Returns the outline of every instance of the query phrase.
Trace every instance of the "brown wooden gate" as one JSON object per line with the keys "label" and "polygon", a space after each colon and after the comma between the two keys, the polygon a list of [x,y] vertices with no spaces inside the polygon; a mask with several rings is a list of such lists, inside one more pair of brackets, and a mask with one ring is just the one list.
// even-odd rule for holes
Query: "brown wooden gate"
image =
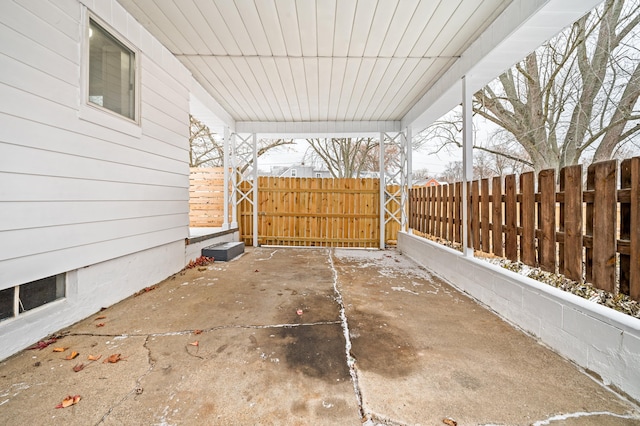
{"label": "brown wooden gate", "polygon": [[[349,178],[340,179],[263,177],[258,177],[258,244],[264,245],[351,247],[379,247],[380,242],[379,231],[379,179]],[[252,205],[245,199],[239,204],[238,217],[241,238],[248,246],[253,244],[253,218]],[[385,227],[386,241],[394,244],[399,226],[391,221]]]}

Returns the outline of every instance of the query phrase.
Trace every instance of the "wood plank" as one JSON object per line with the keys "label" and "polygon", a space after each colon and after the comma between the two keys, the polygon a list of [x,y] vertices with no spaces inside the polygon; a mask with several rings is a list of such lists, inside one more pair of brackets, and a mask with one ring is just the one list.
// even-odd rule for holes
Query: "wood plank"
{"label": "wood plank", "polygon": [[462,182],[455,182],[455,215],[456,219],[455,234],[455,240],[458,244],[462,242],[462,225],[463,227],[462,218]]}
{"label": "wood plank", "polygon": [[518,261],[517,230],[516,231],[517,222],[516,189],[516,182],[515,175],[507,175],[505,178],[505,255],[510,261]]}
{"label": "wood plank", "polygon": [[502,178],[498,176],[493,178],[492,185],[492,197],[491,201],[492,205],[492,216],[491,220],[492,228],[492,252],[497,256],[502,257],[504,252],[503,248],[502,227],[503,223],[502,204]]}
{"label": "wood plank", "polygon": [[439,238],[441,237],[442,211],[441,202],[442,204],[442,195],[441,186],[434,187],[434,189],[436,200],[435,199],[436,207],[436,226],[435,230],[434,235]]}
{"label": "wood plank", "polygon": [[481,249],[483,252],[490,253],[490,202],[489,179],[486,178],[481,180],[481,202],[480,213],[481,219],[480,223],[481,229]]}
{"label": "wood plank", "polygon": [[541,170],[538,175],[538,186],[540,197],[540,201],[538,207],[538,226],[542,235],[538,239],[538,259],[539,267],[544,270],[550,272],[556,272],[556,238],[555,234],[556,228],[556,200],[555,195],[556,191],[555,174],[555,169]]}
{"label": "wood plank", "polygon": [[561,214],[561,229],[565,234],[563,244],[560,249],[563,254],[563,266],[558,270],[568,278],[580,282],[582,281],[582,263],[583,257],[582,234],[582,165],[564,167],[561,171],[560,191],[564,193],[564,208]]}
{"label": "wood plank", "polygon": [[[625,241],[618,241],[618,251],[620,255],[620,293],[628,295],[633,299],[640,301],[640,157],[625,160],[621,163],[620,184],[622,191],[618,191],[618,196],[620,203],[620,239]],[[629,194],[623,198],[619,195],[624,191]],[[624,249],[620,246],[624,244],[629,246]]]}
{"label": "wood plank", "polygon": [[520,238],[521,261],[524,263],[531,266],[536,266],[535,239],[535,208],[534,193],[535,177],[534,172],[527,172],[520,175],[520,190],[522,197],[520,204],[520,222],[522,229],[522,234]]}
{"label": "wood plank", "polygon": [[479,180],[474,180],[471,184],[471,199],[469,215],[471,219],[471,230],[470,234],[472,237],[472,245],[475,250],[480,250],[481,247],[480,242],[480,221],[479,198]]}
{"label": "wood plank", "polygon": [[442,222],[441,226],[442,226],[441,236],[444,240],[449,241],[450,239],[450,234],[448,234],[449,226],[448,227],[450,217],[449,204],[448,194],[449,186],[447,185],[441,185],[442,193]]}
{"label": "wood plank", "polygon": [[617,217],[616,206],[616,168],[617,164],[615,160],[591,164],[588,169],[588,188],[596,191],[593,207],[593,218],[592,233],[594,241],[591,263],[592,267],[591,276],[593,284],[597,287],[610,292],[614,292],[615,286],[616,246],[615,247]]}
{"label": "wood plank", "polygon": [[448,217],[448,240],[452,242],[455,240],[455,186],[451,184],[448,184],[448,205],[449,203],[448,212],[449,212]]}

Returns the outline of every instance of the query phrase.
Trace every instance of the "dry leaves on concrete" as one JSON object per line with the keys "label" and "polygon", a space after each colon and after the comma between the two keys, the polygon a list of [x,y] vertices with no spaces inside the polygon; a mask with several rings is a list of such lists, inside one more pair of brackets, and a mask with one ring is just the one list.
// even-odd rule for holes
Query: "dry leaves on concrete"
{"label": "dry leaves on concrete", "polygon": [[56,409],[61,408],[66,408],[73,405],[77,404],[81,399],[81,395],[73,395],[75,396],[68,395],[67,397],[63,399],[61,403],[60,403],[55,407]]}

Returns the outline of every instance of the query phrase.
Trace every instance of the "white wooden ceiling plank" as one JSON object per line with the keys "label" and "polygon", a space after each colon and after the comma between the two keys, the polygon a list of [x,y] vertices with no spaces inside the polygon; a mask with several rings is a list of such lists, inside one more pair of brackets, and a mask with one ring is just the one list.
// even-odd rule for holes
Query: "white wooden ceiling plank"
{"label": "white wooden ceiling plank", "polygon": [[176,34],[177,30],[171,20],[166,17],[155,4],[152,0],[147,0],[143,5],[140,1],[134,3],[132,2],[127,4],[127,10],[133,15],[135,19],[149,29],[170,51],[179,53],[186,49],[188,49],[190,45],[180,33],[174,39],[169,35]]}
{"label": "white wooden ceiling plank", "polygon": [[266,75],[269,79],[269,83],[275,97],[275,101],[281,111],[282,121],[293,121],[293,117],[291,114],[291,109],[287,98],[287,94],[283,84],[279,70],[274,58],[260,58],[262,66]]}
{"label": "white wooden ceiling plank", "polygon": [[272,53],[268,38],[255,2],[245,1],[238,1],[235,4],[245,29],[250,37],[257,54],[263,56],[271,55]]}
{"label": "white wooden ceiling plank", "polygon": [[292,75],[301,116],[300,121],[307,121],[307,117],[309,117],[309,95],[307,91],[307,86],[304,63],[302,58],[289,58],[289,62]]}
{"label": "white wooden ceiling plank", "polygon": [[216,6],[216,2],[212,2],[208,0],[194,0],[210,28],[214,33],[225,51],[221,54],[232,55],[241,55],[242,52],[234,36],[227,26],[227,24],[218,8]]}
{"label": "white wooden ceiling plank", "polygon": [[408,53],[412,56],[427,56],[432,53],[429,49],[434,39],[438,37],[443,28],[446,26],[452,11],[456,9],[460,3],[461,0],[448,0],[445,2],[440,2],[438,6],[431,16],[428,22],[425,22],[425,31],[421,34],[413,49]]}
{"label": "white wooden ceiling plank", "polygon": [[226,25],[243,55],[256,55],[256,51],[251,38],[237,8],[234,0],[216,0],[215,3]]}
{"label": "white wooden ceiling plank", "polygon": [[332,43],[333,43],[332,55],[339,57],[346,57],[349,52],[349,47],[353,30],[353,26],[355,21],[355,16],[357,4],[357,0],[338,0],[336,7],[335,24]]}
{"label": "white wooden ceiling plank", "polygon": [[298,26],[301,30],[299,34],[301,43],[302,55],[308,57],[317,56],[317,33],[316,10],[316,1],[299,1],[295,3],[297,12],[298,22]]}
{"label": "white wooden ceiling plank", "polygon": [[409,108],[410,99],[416,98],[418,93],[422,91],[422,87],[417,85],[428,69],[434,66],[435,60],[431,59],[414,59],[406,61],[409,66],[411,61],[415,61],[413,68],[403,80],[396,90],[392,93],[388,93],[387,104],[383,109],[379,111],[380,116],[395,117],[394,112],[399,109],[403,110]]}
{"label": "white wooden ceiling plank", "polygon": [[404,63],[405,59],[401,58],[396,58],[392,59],[389,59],[389,62],[378,85],[374,90],[368,105],[366,105],[364,116],[367,117],[371,117],[372,113],[378,108],[383,97],[390,86],[394,85],[394,82],[397,75]]}
{"label": "white wooden ceiling plank", "polygon": [[358,72],[362,62],[362,59],[358,58],[347,58],[347,65],[343,77],[343,82],[337,112],[337,120],[341,121],[345,120],[347,108],[349,107],[349,101],[353,92],[353,90]]}
{"label": "white wooden ceiling plank", "polygon": [[356,12],[353,23],[353,27],[350,36],[348,55],[354,57],[359,57],[363,55],[369,37],[372,32],[377,33],[378,29],[373,27],[372,25],[377,6],[377,0],[361,0],[357,2]]}
{"label": "white wooden ceiling plank", "polygon": [[363,58],[358,72],[348,104],[345,115],[345,120],[353,121],[356,112],[362,98],[365,94],[365,89],[366,89],[377,59],[371,58]]}
{"label": "white wooden ceiling plank", "polygon": [[259,1],[255,3],[261,22],[262,28],[264,32],[272,55],[281,56],[285,56],[287,52],[285,43],[276,6],[273,1]]}
{"label": "white wooden ceiling plank", "polygon": [[407,84],[413,84],[414,82],[408,80],[420,62],[425,60],[413,58],[408,58],[403,60],[403,64],[398,71],[394,79],[394,81],[387,89],[382,97],[378,106],[372,113],[372,120],[379,120],[379,117],[388,117],[388,111],[395,109],[396,104],[392,104],[392,100],[397,99],[396,95],[401,89],[401,88]]}
{"label": "white wooden ceiling plank", "polygon": [[183,11],[183,7],[186,5],[192,4],[191,0],[188,0],[177,4],[173,2],[162,2],[160,5],[161,10],[165,16],[170,17],[171,21],[190,46],[190,49],[181,53],[189,54],[193,53],[206,54],[210,54],[211,52],[204,40],[200,37],[199,28],[194,27],[194,21],[191,20],[191,16],[188,14],[188,10]]}
{"label": "white wooden ceiling plank", "polygon": [[329,120],[329,102],[331,86],[332,58],[319,58],[318,63],[318,69],[319,89],[318,97],[319,111],[318,120],[325,121]]}
{"label": "white wooden ceiling plank", "polygon": [[213,58],[208,58],[197,56],[182,57],[182,60],[188,68],[192,70],[194,77],[221,105],[235,120],[247,119],[248,115],[243,109],[239,102],[235,99],[234,95],[229,89],[219,78],[209,65],[209,62],[213,62]]}
{"label": "white wooden ceiling plank", "polygon": [[290,113],[293,121],[302,121],[301,109],[298,103],[298,98],[291,68],[289,62],[289,58],[274,58],[285,93]]}
{"label": "white wooden ceiling plank", "polygon": [[250,92],[250,102],[255,105],[257,105],[263,116],[263,121],[273,121],[275,118],[275,114],[265,94],[265,89],[269,86],[265,87],[257,80],[255,68],[263,69],[258,58],[254,56],[254,57],[233,58],[233,62],[236,67],[239,76],[243,79]]}
{"label": "white wooden ceiling plank", "polygon": [[363,52],[365,56],[379,56],[381,47],[387,35],[391,30],[390,25],[395,16],[398,4],[397,2],[378,2],[368,35],[366,44]]}
{"label": "white wooden ceiling plank", "polygon": [[[260,88],[270,110],[274,118],[273,121],[283,120],[284,116],[270,77],[264,65],[264,58],[251,57],[253,58],[246,58],[250,68]],[[279,79],[274,65],[275,76],[279,83]]]}
{"label": "white wooden ceiling plank", "polygon": [[298,25],[298,21],[295,0],[280,0],[276,2],[276,5],[281,32],[282,32],[286,48],[286,54],[290,56],[297,57],[302,56],[302,50],[300,36],[302,30]]}
{"label": "white wooden ceiling plank", "polygon": [[[393,56],[399,49],[401,42],[407,43],[404,36],[408,33],[414,44],[417,39],[416,28],[423,26],[414,19],[416,14],[420,9],[421,4],[426,3],[433,3],[431,2],[422,2],[419,0],[401,0],[399,3],[381,47],[379,51],[380,56],[386,57]],[[413,32],[409,31],[413,28]]]}
{"label": "white wooden ceiling plank", "polygon": [[321,57],[328,57],[332,55],[333,49],[333,42],[336,20],[336,0],[324,0],[316,2],[317,26],[316,36],[317,42],[317,54]]}
{"label": "white wooden ceiling plank", "polygon": [[428,31],[429,26],[428,25],[433,14],[438,5],[438,2],[432,1],[419,1],[416,9],[404,32],[395,52],[393,52],[397,57],[407,56],[411,53],[424,31]]}
{"label": "white wooden ceiling plank", "polygon": [[309,111],[309,121],[317,121],[319,118],[320,105],[319,104],[319,71],[318,58],[303,58],[306,80],[306,90],[308,99]]}
{"label": "white wooden ceiling plank", "polygon": [[212,29],[195,2],[191,0],[184,1],[179,4],[183,15],[186,17],[195,30],[198,37],[205,43],[206,47],[196,52],[199,54],[225,54],[226,52],[224,48],[218,39],[215,33]]}
{"label": "white wooden ceiling plank", "polygon": [[353,121],[369,120],[364,116],[365,111],[370,104],[376,91],[380,86],[381,81],[392,60],[388,58],[378,58],[376,60],[368,80],[362,96],[358,103],[356,110],[353,117]]}
{"label": "white wooden ceiling plank", "polygon": [[[464,51],[463,46],[470,44],[470,41],[466,38],[470,35],[464,31],[464,26],[470,16],[475,12],[478,16],[483,13],[474,8],[479,4],[473,0],[462,0],[459,6],[456,10],[452,10],[451,14],[447,20],[448,24],[441,29],[437,36],[433,39],[428,51],[431,56],[455,56],[455,54]],[[462,32],[466,37],[455,37]]]}
{"label": "white wooden ceiling plank", "polygon": [[[442,37],[435,40],[431,48],[434,51],[441,51],[441,55],[450,56],[459,56],[495,18],[496,14],[495,11],[500,9],[502,1],[498,0],[488,3],[479,4],[473,0],[463,0],[461,6],[456,12],[456,22],[452,25],[452,29],[446,33],[443,30]],[[467,10],[471,13],[462,13],[462,10]]]}
{"label": "white wooden ceiling plank", "polygon": [[238,58],[224,57],[208,57],[212,60],[209,62],[210,66],[224,85],[230,90],[234,92],[234,96],[242,106],[243,110],[247,112],[251,117],[255,117],[256,121],[260,121],[263,115],[252,101],[251,92],[243,78],[239,76],[234,61]]}
{"label": "white wooden ceiling plank", "polygon": [[338,121],[337,114],[338,107],[340,100],[340,95],[342,90],[342,86],[344,81],[343,77],[346,69],[347,59],[345,58],[334,58],[332,61],[332,65],[330,83],[330,93],[328,111],[328,120],[334,121]]}
{"label": "white wooden ceiling plank", "polygon": [[402,103],[399,104],[394,110],[390,112],[390,116],[403,117],[410,109],[426,92],[437,80],[456,60],[455,58],[444,58],[442,59],[432,59],[432,65],[426,69],[415,85],[415,90],[410,91],[405,97]]}

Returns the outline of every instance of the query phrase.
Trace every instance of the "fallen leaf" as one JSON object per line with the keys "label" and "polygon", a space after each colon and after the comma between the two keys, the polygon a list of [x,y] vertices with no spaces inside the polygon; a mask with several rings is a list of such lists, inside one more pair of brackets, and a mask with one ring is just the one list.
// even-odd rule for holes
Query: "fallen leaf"
{"label": "fallen leaf", "polygon": [[40,341],[33,346],[27,349],[29,350],[33,350],[37,349],[41,350],[56,342],[58,339],[54,337],[48,340]]}
{"label": "fallen leaf", "polygon": [[108,357],[103,363],[116,363],[122,360],[121,354],[113,354]]}
{"label": "fallen leaf", "polygon": [[106,324],[104,323],[100,323],[96,324],[96,327],[102,327]]}
{"label": "fallen leaf", "polygon": [[303,310],[301,309],[299,309],[296,311],[297,315],[301,316],[303,314]]}
{"label": "fallen leaf", "polygon": [[67,350],[69,348],[67,347],[55,347],[54,349],[53,347],[53,352],[63,352]]}
{"label": "fallen leaf", "polygon": [[74,372],[78,372],[84,369],[85,366],[84,363],[79,363],[74,366],[73,369]]}
{"label": "fallen leaf", "polygon": [[193,331],[194,332],[192,333],[197,335],[202,333],[202,330],[198,329],[197,329]]}
{"label": "fallen leaf", "polygon": [[197,339],[196,341],[189,343],[189,345],[194,346],[199,346],[199,342]]}
{"label": "fallen leaf", "polygon": [[95,318],[94,317],[94,321],[104,319],[107,317],[105,316],[99,316]]}
{"label": "fallen leaf", "polygon": [[443,423],[449,426],[457,426],[457,422],[455,420],[447,418],[445,418],[444,420],[443,418]]}
{"label": "fallen leaf", "polygon": [[86,358],[90,361],[96,361],[100,359],[101,357],[101,355],[93,356],[95,355],[88,355],[88,358]]}
{"label": "fallen leaf", "polygon": [[64,358],[67,360],[71,360],[75,358],[79,355],[79,353],[75,351],[71,351],[73,352]]}
{"label": "fallen leaf", "polygon": [[259,272],[259,270],[257,269],[253,272]]}
{"label": "fallen leaf", "polygon": [[69,395],[60,403],[54,408],[66,408],[73,405],[77,404],[81,399],[81,395],[77,395],[73,396]]}

